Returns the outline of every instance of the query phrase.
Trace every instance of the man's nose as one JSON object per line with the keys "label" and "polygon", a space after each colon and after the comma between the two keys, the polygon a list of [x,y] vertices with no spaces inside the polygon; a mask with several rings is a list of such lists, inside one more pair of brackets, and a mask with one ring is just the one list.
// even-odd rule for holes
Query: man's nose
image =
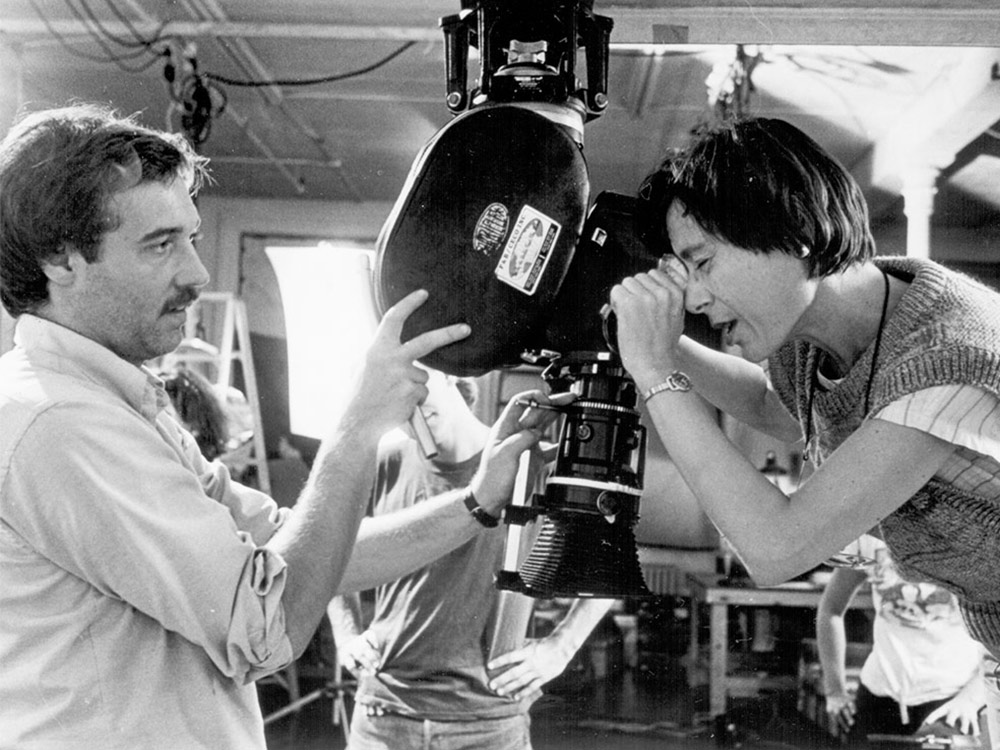
{"label": "man's nose", "polygon": [[178,286],[183,287],[192,287],[200,289],[206,286],[210,280],[210,275],[203,263],[195,246],[190,242],[181,269],[178,273],[176,281]]}

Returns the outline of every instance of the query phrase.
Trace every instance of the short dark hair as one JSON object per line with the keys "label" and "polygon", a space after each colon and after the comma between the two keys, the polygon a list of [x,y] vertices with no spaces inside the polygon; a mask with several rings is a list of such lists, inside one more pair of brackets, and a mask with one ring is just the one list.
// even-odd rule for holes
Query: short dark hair
{"label": "short dark hair", "polygon": [[102,236],[117,226],[121,218],[109,212],[109,200],[115,193],[143,182],[183,178],[194,195],[207,177],[207,160],[196,153],[181,135],[160,132],[137,124],[135,116],[125,117],[102,105],[79,104],[63,108],[41,111],[24,116],[11,129],[0,145],[0,300],[13,317],[34,310],[48,299],[47,279],[42,270],[42,262],[72,247],[89,262],[96,261]]}
{"label": "short dark hair", "polygon": [[867,204],[856,181],[842,165],[805,133],[783,120],[763,118],[748,118],[709,128],[696,135],[688,149],[671,154],[644,181],[639,191],[639,228],[644,240],[651,246],[670,247],[666,231],[666,213],[674,199],[681,201],[687,212],[705,231],[738,247],[759,253],[782,252],[797,255],[804,247],[810,251],[807,259],[812,277],[831,275],[875,255],[875,244],[870,230]]}

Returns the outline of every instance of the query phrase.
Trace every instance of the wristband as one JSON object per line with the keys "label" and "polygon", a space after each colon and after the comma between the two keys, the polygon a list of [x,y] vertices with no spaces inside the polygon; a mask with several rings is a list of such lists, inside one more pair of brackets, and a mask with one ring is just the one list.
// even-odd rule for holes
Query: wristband
{"label": "wristband", "polygon": [[669,391],[686,392],[691,390],[693,386],[691,379],[685,373],[678,371],[674,371],[668,375],[664,381],[649,388],[643,395],[644,402],[648,402],[652,397],[664,391]]}
{"label": "wristband", "polygon": [[491,515],[483,508],[478,503],[471,489],[467,491],[463,501],[465,506],[474,519],[483,526],[489,528],[495,528],[499,523],[499,519]]}

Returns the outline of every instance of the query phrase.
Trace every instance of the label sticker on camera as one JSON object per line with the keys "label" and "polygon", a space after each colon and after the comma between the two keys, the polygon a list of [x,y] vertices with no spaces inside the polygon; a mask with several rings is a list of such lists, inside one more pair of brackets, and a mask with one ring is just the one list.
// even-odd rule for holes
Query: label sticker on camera
{"label": "label sticker on camera", "polygon": [[474,250],[488,257],[500,248],[503,239],[507,232],[509,224],[509,210],[503,203],[494,202],[487,206],[478,219],[473,233],[472,244]]}
{"label": "label sticker on camera", "polygon": [[561,230],[562,225],[538,211],[526,205],[520,211],[494,273],[499,280],[528,295],[533,295],[536,291],[549,260]]}

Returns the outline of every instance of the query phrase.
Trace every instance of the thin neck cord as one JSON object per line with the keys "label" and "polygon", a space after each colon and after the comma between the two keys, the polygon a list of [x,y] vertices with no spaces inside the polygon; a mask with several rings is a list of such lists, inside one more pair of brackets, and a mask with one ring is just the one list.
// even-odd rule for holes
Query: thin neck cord
{"label": "thin neck cord", "polygon": [[[886,320],[890,295],[890,283],[888,274],[882,269],[884,284],[884,295],[881,313],[875,341],[870,369],[865,389],[864,408],[863,415],[867,415],[870,407],[870,397],[877,361],[879,356],[883,333]],[[808,460],[810,443],[812,435],[814,401],[818,383],[818,374],[820,357],[818,353],[814,360],[813,371],[810,380],[810,389],[809,393],[805,434],[805,443],[806,449],[805,456]]]}

